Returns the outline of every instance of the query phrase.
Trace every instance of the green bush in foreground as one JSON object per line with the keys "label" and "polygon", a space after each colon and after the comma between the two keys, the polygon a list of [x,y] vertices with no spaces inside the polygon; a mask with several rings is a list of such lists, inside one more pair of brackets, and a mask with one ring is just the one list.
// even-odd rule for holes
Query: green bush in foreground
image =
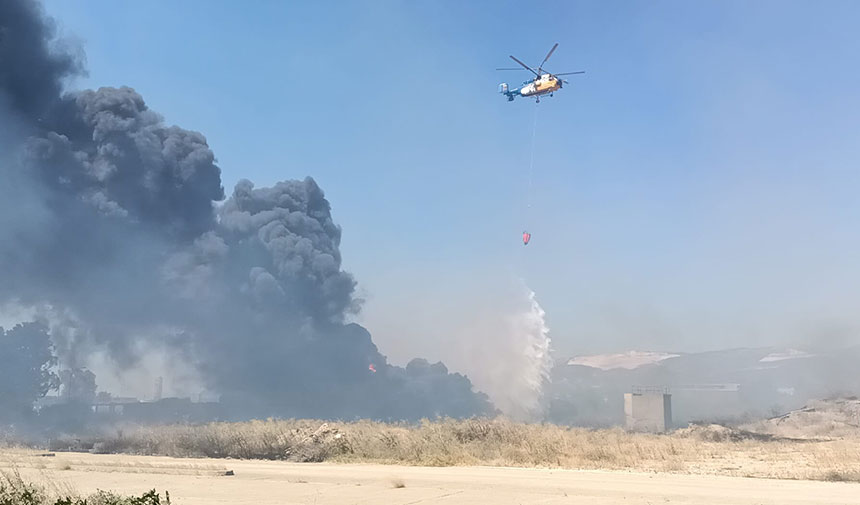
{"label": "green bush in foreground", "polygon": [[25,481],[16,473],[0,473],[0,505],[170,505],[169,493],[165,493],[164,501],[154,489],[138,497],[127,497],[104,491],[100,491],[85,498],[67,496],[57,497],[51,497],[43,487]]}

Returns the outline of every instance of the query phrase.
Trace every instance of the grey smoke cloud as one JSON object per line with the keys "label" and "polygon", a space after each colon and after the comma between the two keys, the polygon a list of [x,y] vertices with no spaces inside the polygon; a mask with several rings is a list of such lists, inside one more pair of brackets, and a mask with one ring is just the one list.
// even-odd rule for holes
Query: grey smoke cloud
{"label": "grey smoke cloud", "polygon": [[51,42],[55,34],[52,22],[43,17],[40,4],[33,1],[5,1],[0,4],[0,87],[0,91],[7,113],[19,114],[24,118],[42,118],[55,108],[61,92],[63,78],[84,72],[81,60],[69,51],[52,51]]}
{"label": "grey smoke cloud", "polygon": [[444,366],[417,359],[404,368],[389,366],[365,329],[347,320],[360,309],[353,277],[341,269],[340,229],[333,221],[329,202],[313,179],[281,182],[270,188],[257,188],[249,181],[240,181],[221,207],[214,205],[225,198],[218,165],[202,134],[166,124],[131,87],[107,88],[62,94],[62,81],[82,71],[82,62],[63,49],[37,3],[24,0],[0,0],[0,139],[2,143],[0,211],[0,303],[33,308],[59,325],[53,335],[66,363],[82,362],[91,352],[105,353],[122,366],[134,365],[142,346],[165,347],[196,369],[200,376],[243,416],[278,414],[296,416],[407,418],[438,415],[468,416],[493,410],[485,396],[474,392],[467,377],[449,373]]}

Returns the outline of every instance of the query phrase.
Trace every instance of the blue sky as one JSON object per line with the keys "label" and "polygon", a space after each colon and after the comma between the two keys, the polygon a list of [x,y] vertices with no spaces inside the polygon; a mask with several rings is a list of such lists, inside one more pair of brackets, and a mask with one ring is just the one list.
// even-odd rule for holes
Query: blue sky
{"label": "blue sky", "polygon": [[[524,279],[546,311],[555,349],[563,355],[637,348],[686,351],[746,345],[860,342],[858,239],[860,134],[859,3],[846,1],[663,1],[519,2],[343,2],[109,1],[71,2],[47,0],[46,11],[56,17],[62,34],[78,41],[86,52],[89,75],[70,84],[72,88],[131,85],[170,122],[205,134],[219,161],[228,195],[237,179],[248,178],[260,186],[311,174],[324,189],[342,228],[344,264],[357,277],[366,305],[361,318],[383,351],[400,363],[415,354],[445,359],[441,334],[453,334],[477,303],[497,303],[511,277]],[[499,81],[517,84],[528,74],[493,70],[511,64],[507,54],[537,64],[555,41],[561,44],[546,67],[555,72],[586,70],[555,96],[539,104],[531,213],[525,210],[534,103],[522,99],[509,104],[496,92]],[[519,236],[525,227],[533,233],[532,243],[524,249]]]}

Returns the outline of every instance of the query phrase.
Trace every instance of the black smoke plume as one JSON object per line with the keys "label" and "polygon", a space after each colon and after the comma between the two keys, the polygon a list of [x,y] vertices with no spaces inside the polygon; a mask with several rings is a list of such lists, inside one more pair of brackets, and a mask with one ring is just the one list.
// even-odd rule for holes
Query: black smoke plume
{"label": "black smoke plume", "polygon": [[166,124],[133,89],[123,86],[63,94],[63,81],[84,71],[81,59],[58,41],[39,4],[25,0],[0,0],[0,302],[35,308],[53,322],[55,343],[65,361],[73,364],[95,351],[105,352],[120,365],[134,366],[141,348],[161,347],[195,367],[204,379],[240,417],[271,415],[334,417],[413,418],[438,415],[463,416],[489,413],[492,409],[484,395],[473,392],[469,379],[418,359],[403,368],[388,365],[363,327],[347,322],[359,309],[353,277],[341,269],[340,229],[332,219],[330,205],[313,179],[286,181],[269,188],[257,188],[249,181],[239,182],[226,202],[218,165],[202,134]]}

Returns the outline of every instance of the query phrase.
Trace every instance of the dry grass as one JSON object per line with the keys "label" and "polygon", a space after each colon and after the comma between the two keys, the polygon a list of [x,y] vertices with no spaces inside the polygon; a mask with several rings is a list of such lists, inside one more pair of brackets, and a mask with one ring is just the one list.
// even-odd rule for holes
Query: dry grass
{"label": "dry grass", "polygon": [[837,482],[860,482],[860,472],[854,471],[847,471],[847,472],[835,470],[829,470],[831,471],[823,472],[821,480]]}
{"label": "dry grass", "polygon": [[352,423],[325,423],[307,420],[274,420],[239,423],[215,423],[199,426],[180,425],[126,429],[123,435],[98,439],[99,452],[194,457],[286,460],[304,462],[374,463],[431,466],[477,465],[621,470],[707,474],[776,478],[860,481],[860,437],[821,441],[802,441],[757,435],[720,427],[704,427],[682,430],[670,435],[634,434],[618,429],[593,430],[544,424],[525,424],[496,419],[426,422],[416,425],[388,424],[363,421]]}

